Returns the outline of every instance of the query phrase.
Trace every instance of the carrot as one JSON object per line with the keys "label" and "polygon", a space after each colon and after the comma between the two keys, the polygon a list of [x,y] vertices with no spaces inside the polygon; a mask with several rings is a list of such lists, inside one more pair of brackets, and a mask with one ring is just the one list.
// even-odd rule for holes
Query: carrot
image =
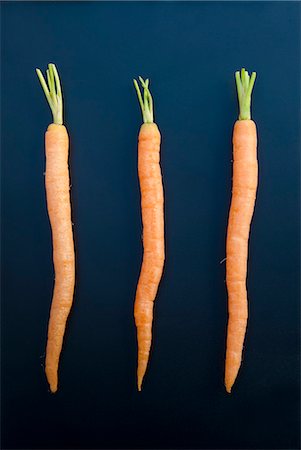
{"label": "carrot", "polygon": [[137,330],[138,352],[137,383],[139,392],[147,367],[151,345],[152,337],[153,307],[163,270],[165,256],[164,245],[164,214],[163,205],[164,199],[162,179],[160,164],[160,146],[161,136],[158,128],[153,119],[153,101],[149,89],[149,79],[145,81],[140,76],[139,78],[144,91],[143,99],[136,79],[134,82],[142,112],[144,124],[140,128],[138,143],[138,172],[141,194],[141,202],[143,229],[143,260],[135,297],[134,314]]}
{"label": "carrot", "polygon": [[226,245],[226,282],[228,294],[228,319],[225,370],[225,386],[228,393],[230,393],[238,373],[241,363],[243,346],[246,332],[248,313],[248,306],[246,282],[247,272],[248,246],[250,227],[254,209],[258,179],[257,146],[257,138],[256,125],[251,119],[250,107],[251,103],[251,95],[256,75],[254,71],[250,78],[248,72],[243,69],[235,73],[240,112],[239,117],[234,126],[233,137],[233,170],[232,197],[228,222]]}
{"label": "carrot", "polygon": [[58,378],[58,366],[67,320],[73,301],[75,278],[75,259],[73,235],[71,217],[70,192],[70,184],[68,164],[68,156],[69,140],[66,128],[63,124],[63,108],[61,87],[58,74],[54,64],[48,64],[47,76],[48,86],[40,70],[35,69],[53,114],[53,123],[49,125],[45,135],[46,168],[45,179],[47,206],[52,232],[53,248],[53,258],[55,274],[54,289],[49,320],[45,370],[51,393],[57,392]]}

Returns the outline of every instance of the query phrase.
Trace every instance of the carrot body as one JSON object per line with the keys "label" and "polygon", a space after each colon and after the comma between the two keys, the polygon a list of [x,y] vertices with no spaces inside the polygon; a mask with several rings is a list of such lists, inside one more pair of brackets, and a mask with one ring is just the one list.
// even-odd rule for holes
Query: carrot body
{"label": "carrot body", "polygon": [[138,171],[141,193],[141,202],[143,229],[143,244],[144,250],[142,266],[137,288],[135,302],[134,311],[135,321],[137,329],[138,351],[138,364],[137,373],[138,389],[141,390],[142,381],[147,367],[152,338],[153,307],[159,284],[161,279],[164,263],[164,224],[163,201],[163,189],[160,165],[160,133],[155,123],[146,123],[141,126],[139,135],[138,154]]}
{"label": "carrot body", "polygon": [[36,71],[53,115],[53,124],[49,125],[45,135],[46,168],[45,175],[45,183],[48,212],[52,231],[53,251],[53,258],[55,274],[55,279],[53,296],[48,327],[48,335],[46,353],[45,371],[51,392],[56,392],[58,384],[58,366],[67,320],[73,301],[75,278],[75,257],[71,215],[70,192],[70,183],[68,162],[69,142],[68,134],[63,122],[63,106],[61,86],[57,70],[54,64],[49,64],[46,72],[48,86],[39,68]]}
{"label": "carrot body", "polygon": [[243,345],[246,331],[248,315],[248,306],[246,282],[247,272],[248,244],[251,220],[253,215],[258,181],[257,142],[256,124],[250,118],[236,121],[233,133],[233,171],[232,196],[228,224],[226,246],[226,282],[228,294],[228,320],[225,375],[225,388],[230,393],[238,373],[241,364]]}
{"label": "carrot body", "polygon": [[251,120],[236,121],[233,136],[233,180],[232,197],[228,225],[226,249],[226,281],[228,293],[228,309],[229,315],[228,326],[226,360],[225,379],[225,385],[229,393],[237,375],[241,362],[241,358],[248,317],[248,308],[246,282],[249,232],[254,209],[258,177],[256,124]]}
{"label": "carrot body", "polygon": [[52,392],[57,391],[58,378],[57,374],[60,354],[61,352],[66,323],[72,304],[74,292],[75,276],[75,261],[73,235],[71,217],[70,194],[70,184],[68,164],[68,153],[69,141],[66,128],[62,125],[51,124],[48,128],[45,136],[46,158],[46,165],[45,182],[48,212],[52,230],[53,250],[53,258],[55,273],[55,282],[48,329],[48,336],[46,352],[46,375]]}

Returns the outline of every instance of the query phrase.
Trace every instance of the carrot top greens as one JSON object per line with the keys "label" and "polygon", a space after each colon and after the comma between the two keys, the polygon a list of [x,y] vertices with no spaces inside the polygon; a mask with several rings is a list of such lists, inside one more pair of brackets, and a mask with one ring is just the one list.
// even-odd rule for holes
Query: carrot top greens
{"label": "carrot top greens", "polygon": [[63,102],[62,97],[61,86],[59,76],[55,65],[50,63],[46,71],[48,86],[43,75],[40,69],[35,69],[38,76],[42,86],[44,92],[52,112],[53,116],[53,123],[63,125]]}
{"label": "carrot top greens", "polygon": [[240,113],[239,114],[239,120],[251,120],[251,96],[256,76],[256,72],[252,72],[251,77],[249,75],[247,71],[243,67],[240,74],[239,70],[235,74],[237,90],[238,96]]}
{"label": "carrot top greens", "polygon": [[149,79],[144,80],[139,75],[139,79],[141,84],[143,88],[143,98],[137,81],[136,79],[132,80],[134,81],[134,85],[137,92],[139,102],[141,107],[143,118],[144,123],[153,123],[153,102],[151,94],[149,90]]}

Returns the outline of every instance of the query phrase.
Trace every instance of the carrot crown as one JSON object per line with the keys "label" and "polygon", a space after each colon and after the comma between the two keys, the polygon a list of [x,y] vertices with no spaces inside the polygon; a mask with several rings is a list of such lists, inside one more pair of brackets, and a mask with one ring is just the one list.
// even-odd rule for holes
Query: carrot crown
{"label": "carrot crown", "polygon": [[238,70],[235,74],[237,90],[239,103],[239,110],[240,108],[239,116],[239,120],[251,120],[251,96],[256,76],[256,72],[252,72],[251,77],[249,75],[247,71],[242,67],[241,74]]}
{"label": "carrot crown", "polygon": [[52,112],[53,116],[53,123],[63,125],[63,106],[61,86],[59,76],[55,65],[50,63],[46,71],[48,86],[43,75],[40,69],[36,69],[36,72],[39,78],[42,87]]}
{"label": "carrot crown", "polygon": [[143,89],[143,98],[138,84],[138,83],[136,79],[133,80],[135,88],[137,92],[138,99],[141,107],[143,118],[144,123],[153,123],[153,100],[151,94],[149,90],[149,79],[144,80],[139,75],[139,79]]}

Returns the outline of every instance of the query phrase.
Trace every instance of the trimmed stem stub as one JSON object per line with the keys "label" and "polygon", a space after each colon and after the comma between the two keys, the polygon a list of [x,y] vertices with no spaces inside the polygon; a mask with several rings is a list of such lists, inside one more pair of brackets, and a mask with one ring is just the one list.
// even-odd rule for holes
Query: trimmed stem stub
{"label": "trimmed stem stub", "polygon": [[251,96],[256,76],[256,72],[252,72],[251,77],[249,75],[247,71],[242,67],[241,72],[237,71],[235,75],[238,97],[239,105],[239,120],[251,120]]}
{"label": "trimmed stem stub", "polygon": [[154,119],[153,114],[153,101],[149,88],[149,79],[144,80],[139,75],[139,79],[143,89],[143,98],[138,84],[138,83],[136,79],[133,80],[135,88],[137,92],[138,99],[141,107],[143,118],[144,123],[153,123]]}
{"label": "trimmed stem stub", "polygon": [[47,83],[40,69],[36,69],[36,71],[47,100],[51,109],[53,116],[53,123],[61,125],[63,124],[63,103],[61,87],[59,76],[55,64],[49,63],[47,71],[46,69]]}

